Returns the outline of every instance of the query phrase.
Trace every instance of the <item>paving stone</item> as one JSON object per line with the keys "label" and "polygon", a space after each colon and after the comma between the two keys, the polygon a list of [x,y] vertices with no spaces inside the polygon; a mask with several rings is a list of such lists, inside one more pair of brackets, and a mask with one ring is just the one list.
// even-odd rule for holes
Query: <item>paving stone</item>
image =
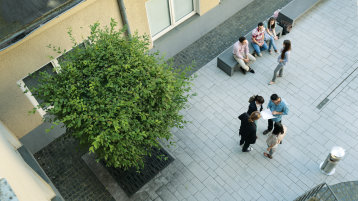
{"label": "paving stone", "polygon": [[191,172],[202,182],[209,176],[206,172],[198,163],[194,162],[192,162],[188,167]]}
{"label": "paving stone", "polygon": [[38,162],[56,187],[60,192],[62,196],[65,200],[81,200],[85,199],[90,200],[102,200],[115,201],[112,197],[101,183],[92,172],[81,158],[86,153],[86,149],[80,148],[78,141],[69,136],[69,134],[65,134],[60,137],[38,152],[34,155]]}
{"label": "paving stone", "polygon": [[162,200],[171,200],[175,201],[179,200],[174,196],[175,195],[171,193],[166,186],[164,186],[162,187],[156,191],[156,192]]}

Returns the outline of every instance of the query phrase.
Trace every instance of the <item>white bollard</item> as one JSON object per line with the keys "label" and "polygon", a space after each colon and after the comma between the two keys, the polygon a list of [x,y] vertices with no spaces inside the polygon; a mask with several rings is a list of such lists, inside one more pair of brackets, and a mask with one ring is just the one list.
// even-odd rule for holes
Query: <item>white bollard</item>
{"label": "white bollard", "polygon": [[345,150],[341,147],[336,146],[334,147],[333,147],[330,153],[327,157],[325,161],[320,164],[320,168],[322,172],[323,173],[327,175],[333,175],[335,172],[335,168],[339,161],[343,158],[345,154]]}

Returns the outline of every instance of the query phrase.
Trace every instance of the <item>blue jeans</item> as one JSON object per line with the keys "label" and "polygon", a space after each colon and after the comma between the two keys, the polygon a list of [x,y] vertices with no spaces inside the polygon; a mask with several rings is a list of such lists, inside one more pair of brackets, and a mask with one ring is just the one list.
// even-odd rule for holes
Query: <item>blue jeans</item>
{"label": "blue jeans", "polygon": [[276,49],[277,51],[277,48],[275,44],[275,41],[273,36],[269,36],[269,43],[268,50],[271,50],[271,45],[275,51]]}
{"label": "blue jeans", "polygon": [[268,49],[266,42],[264,42],[264,43],[261,47],[255,43],[253,42],[251,42],[251,44],[257,54],[260,54],[262,50],[263,51]]}

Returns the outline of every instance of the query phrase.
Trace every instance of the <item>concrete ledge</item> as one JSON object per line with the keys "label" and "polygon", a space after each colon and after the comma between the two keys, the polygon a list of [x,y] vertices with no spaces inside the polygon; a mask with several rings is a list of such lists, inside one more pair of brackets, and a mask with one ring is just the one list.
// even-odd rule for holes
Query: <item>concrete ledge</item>
{"label": "concrete ledge", "polygon": [[295,21],[299,18],[314,6],[321,0],[294,0],[285,6],[280,12],[277,19],[279,21],[284,21],[288,22],[294,26]]}
{"label": "concrete ledge", "polygon": [[100,182],[104,185],[106,189],[112,196],[116,201],[125,201],[129,200],[129,198],[114,179],[106,169],[106,168],[101,165],[101,164],[96,162],[94,155],[89,153],[87,153],[81,157],[82,159],[96,176]]}

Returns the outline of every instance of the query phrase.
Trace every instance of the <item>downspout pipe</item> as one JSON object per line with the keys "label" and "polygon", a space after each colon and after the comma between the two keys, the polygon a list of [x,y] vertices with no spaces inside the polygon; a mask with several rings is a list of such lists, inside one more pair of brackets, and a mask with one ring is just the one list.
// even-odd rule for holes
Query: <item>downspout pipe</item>
{"label": "downspout pipe", "polygon": [[123,25],[126,26],[126,32],[127,36],[131,36],[130,26],[129,26],[126,10],[124,3],[124,1],[122,0],[117,0],[118,5],[120,10],[120,13]]}

